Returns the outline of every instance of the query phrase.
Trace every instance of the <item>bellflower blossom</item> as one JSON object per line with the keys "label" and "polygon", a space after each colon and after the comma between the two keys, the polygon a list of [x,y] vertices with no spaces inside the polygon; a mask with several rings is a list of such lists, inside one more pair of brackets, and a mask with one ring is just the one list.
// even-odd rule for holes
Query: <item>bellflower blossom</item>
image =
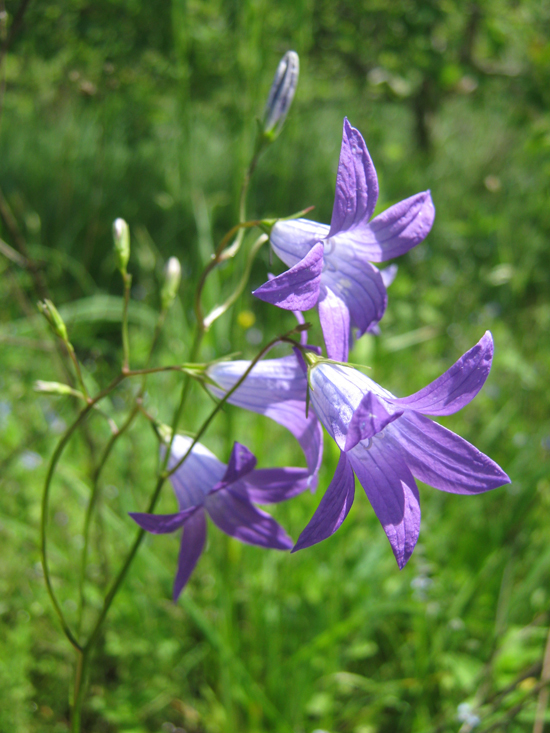
{"label": "bellflower blossom", "polygon": [[439,378],[409,397],[397,398],[365,375],[350,367],[331,364],[305,355],[312,364],[309,371],[311,406],[342,452],[334,477],[311,520],[301,534],[293,551],[313,545],[332,535],[342,524],[353,502],[356,475],[388,537],[399,567],[403,568],[414,550],[420,529],[420,506],[416,478],[442,491],[460,494],[477,494],[510,482],[509,478],[497,464],[462,438],[424,415],[449,415],[461,409],[477,395],[489,374],[493,353],[493,339],[488,331],[482,339]]}
{"label": "bellflower blossom", "polygon": [[390,207],[370,221],[378,198],[378,183],[375,169],[361,134],[345,120],[336,184],[335,200],[330,226],[305,219],[278,221],[273,227],[270,237],[273,250],[290,269],[253,291],[256,297],[285,309],[305,311],[317,305],[329,358],[346,362],[354,328],[358,337],[375,329],[387,308],[387,288],[395,274],[395,267],[381,272],[370,262],[382,262],[405,253],[426,237],[433,223],[435,212],[429,190],[419,193]]}
{"label": "bellflower blossom", "polygon": [[[180,510],[175,514],[159,515],[144,513],[130,513],[130,517],[143,529],[154,534],[171,533],[183,527],[177,570],[173,588],[173,599],[177,599],[185,586],[204,548],[206,537],[206,513],[215,525],[225,533],[243,542],[267,548],[286,550],[292,547],[292,541],[280,525],[268,514],[254,506],[252,502],[265,504],[283,501],[304,489],[304,469],[283,468],[277,469],[255,469],[256,459],[245,446],[235,442],[228,465],[224,464],[202,444],[197,443],[186,460],[170,477]],[[186,453],[192,442],[191,438],[175,435],[168,466],[172,469]]]}

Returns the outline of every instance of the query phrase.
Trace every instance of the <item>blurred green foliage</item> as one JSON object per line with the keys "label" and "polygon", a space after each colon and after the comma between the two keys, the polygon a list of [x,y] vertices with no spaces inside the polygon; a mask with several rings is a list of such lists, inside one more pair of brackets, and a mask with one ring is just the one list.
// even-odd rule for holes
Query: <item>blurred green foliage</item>
{"label": "blurred green foliage", "polygon": [[[149,538],[115,604],[93,668],[84,730],[97,732],[290,733],[441,733],[458,730],[457,706],[466,701],[482,707],[483,729],[531,693],[518,716],[507,723],[509,733],[532,730],[542,655],[549,626],[550,400],[547,384],[550,365],[550,216],[549,7],[536,1],[349,0],[173,0],[167,3],[126,0],[32,0],[5,58],[0,129],[0,188],[69,328],[90,389],[103,385],[120,363],[121,284],[112,253],[111,221],[122,216],[131,224],[133,292],[130,325],[133,364],[143,364],[154,328],[163,263],[175,254],[185,268],[180,298],[169,316],[156,358],[159,363],[184,361],[190,347],[192,288],[213,247],[236,220],[238,190],[253,147],[254,131],[279,57],[290,47],[302,57],[299,89],[282,135],[263,157],[252,184],[249,215],[285,216],[314,203],[314,217],[329,222],[343,116],[362,131],[377,167],[381,191],[378,209],[430,187],[438,215],[427,241],[400,260],[380,338],[362,338],[350,359],[372,365],[374,378],[401,396],[425,385],[491,328],[496,344],[494,368],[485,388],[472,405],[444,423],[491,455],[513,477],[512,485],[475,498],[452,496],[421,486],[423,520],[419,546],[405,571],[397,571],[388,543],[361,491],[346,524],[331,540],[295,555],[261,551],[210,531],[208,549],[177,606],[169,601],[178,545],[174,536]],[[36,309],[32,275],[0,255],[0,364],[0,590],[0,731],[67,731],[73,657],[49,607],[37,554],[40,498],[47,460],[76,408],[68,399],[32,394],[33,380],[63,378],[59,360]],[[88,627],[135,529],[125,513],[143,509],[154,480],[156,453],[149,426],[138,422],[118,446],[108,470],[87,584]],[[71,445],[54,486],[51,557],[56,587],[70,621],[75,618],[76,574],[91,467],[109,434],[98,417]],[[205,443],[226,460],[234,438],[248,445],[264,467],[302,461],[295,441],[269,421],[228,408],[209,433]],[[210,332],[202,358],[240,350],[247,354],[291,324],[293,318],[246,296]],[[147,407],[169,422],[180,378],[166,374],[149,379]],[[276,508],[275,516],[296,538],[319,502],[321,491]],[[207,295],[212,306],[239,276],[243,255],[215,277]],[[184,427],[197,428],[210,406],[198,388]],[[105,408],[118,421],[132,393],[123,385]],[[338,456],[327,443],[320,490],[328,484]],[[254,267],[250,289],[266,279],[267,250]],[[7,0],[6,38],[20,4]],[[2,222],[1,237],[17,249],[17,236]],[[526,677],[503,699],[498,694],[522,674]],[[168,489],[158,511],[174,509]],[[316,324],[309,340],[321,338]]]}

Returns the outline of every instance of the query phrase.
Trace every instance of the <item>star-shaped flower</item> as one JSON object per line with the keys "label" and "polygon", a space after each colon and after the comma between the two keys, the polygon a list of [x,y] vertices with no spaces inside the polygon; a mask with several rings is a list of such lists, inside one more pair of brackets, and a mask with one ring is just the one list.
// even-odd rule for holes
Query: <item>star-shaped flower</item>
{"label": "star-shaped flower", "polygon": [[423,240],[429,232],[433,223],[435,212],[429,191],[417,194],[390,207],[370,221],[378,198],[378,183],[375,169],[361,134],[345,118],[332,218],[330,226],[304,219],[280,221],[274,225],[270,237],[273,250],[290,269],[254,291],[254,296],[285,309],[305,311],[317,305],[329,358],[346,362],[354,328],[358,337],[373,329],[382,317],[387,305],[387,288],[395,273],[395,267],[380,272],[371,262],[382,262],[403,254]]}
{"label": "star-shaped flower", "polygon": [[332,535],[340,526],[350,510],[354,497],[355,473],[387,535],[400,569],[406,564],[416,544],[420,527],[420,506],[416,478],[442,491],[459,494],[477,494],[510,482],[509,478],[497,464],[464,439],[424,415],[449,415],[461,409],[477,395],[489,374],[493,353],[493,339],[487,331],[478,344],[463,355],[448,371],[417,393],[405,398],[397,398],[365,375],[353,368],[331,364],[306,355],[312,365],[309,370],[311,406],[340,449],[340,458],[334,477],[310,522],[302,532],[293,551],[313,545]]}
{"label": "star-shaped flower", "polygon": [[[185,586],[204,548],[206,537],[206,513],[215,525],[225,533],[243,542],[267,548],[286,550],[292,547],[292,541],[281,526],[267,513],[255,507],[252,502],[264,504],[280,502],[306,489],[305,469],[285,468],[255,469],[256,457],[244,446],[235,442],[228,465],[224,464],[202,444],[197,443],[186,460],[172,475],[171,480],[179,506],[177,514],[157,515],[145,513],[130,513],[132,519],[145,530],[154,534],[171,533],[183,527],[177,570],[173,588],[173,597],[175,601]],[[178,435],[174,439],[168,467],[174,467],[188,450],[192,442],[190,438]]]}

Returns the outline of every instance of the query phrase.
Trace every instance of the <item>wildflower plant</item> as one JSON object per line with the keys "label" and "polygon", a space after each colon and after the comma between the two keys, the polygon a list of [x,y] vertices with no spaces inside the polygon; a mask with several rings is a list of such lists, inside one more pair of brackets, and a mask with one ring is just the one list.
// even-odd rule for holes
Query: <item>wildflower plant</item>
{"label": "wildflower plant", "polygon": [[[502,469],[472,445],[426,416],[450,415],[466,406],[482,388],[490,370],[494,341],[489,333],[435,381],[409,397],[399,398],[346,362],[353,340],[368,332],[376,333],[387,304],[387,289],[397,271],[394,265],[380,272],[373,264],[390,260],[408,251],[428,235],[436,214],[429,190],[412,196],[372,218],[379,193],[376,172],[361,133],[345,119],[331,226],[281,212],[282,218],[246,220],[247,193],[261,154],[280,134],[296,91],[299,69],[298,55],[290,50],[279,63],[263,116],[258,124],[252,158],[242,180],[238,220],[222,239],[197,279],[194,294],[194,335],[186,363],[151,367],[153,353],[167,314],[175,302],[181,283],[181,262],[172,255],[165,268],[157,323],[145,366],[134,369],[128,327],[132,278],[128,270],[131,246],[130,226],[119,217],[113,226],[115,264],[121,276],[124,296],[121,318],[122,364],[111,382],[94,393],[87,387],[68,329],[53,301],[45,298],[39,307],[74,372],[74,384],[39,381],[36,391],[77,399],[79,413],[62,435],[50,459],[42,495],[41,554],[45,583],[63,632],[76,651],[71,730],[79,732],[91,660],[113,603],[147,534],[180,533],[172,598],[178,600],[205,548],[208,515],[217,529],[237,540],[269,550],[300,550],[326,539],[340,527],[353,504],[356,476],[387,535],[399,567],[403,568],[413,552],[420,530],[420,501],[415,478],[445,492],[469,495],[495,488],[510,481]],[[49,523],[51,486],[66,448],[93,412],[108,418],[111,434],[93,471],[92,493],[87,504],[80,569],[80,617],[84,601],[83,582],[89,560],[90,532],[98,511],[100,478],[119,439],[138,418],[151,423],[152,452],[159,457],[157,476],[145,507],[126,506],[128,527],[140,527],[106,594],[89,633],[69,623],[51,578]],[[260,348],[253,360],[233,360],[222,355],[206,364],[200,360],[205,332],[236,303],[247,287],[252,263],[267,241],[290,269],[254,291],[257,298],[296,313],[298,324]],[[226,403],[266,416],[290,432],[303,451],[305,466],[256,468],[256,457],[232,435],[233,448],[225,463],[202,443],[210,426]],[[261,507],[296,498],[303,492],[317,490],[323,455],[323,426],[340,451],[340,460],[329,486],[321,486],[319,507],[296,541]],[[174,400],[171,425],[160,424],[146,402],[148,380],[158,373],[171,371],[181,375],[181,393]],[[203,293],[210,276],[223,263],[230,263],[237,275],[235,288],[216,307],[205,313]],[[185,420],[191,383],[195,379],[215,401],[201,426],[190,436]],[[102,412],[102,402],[124,382],[135,383],[130,409],[120,427]],[[302,312],[317,306],[327,353],[309,340]],[[158,500],[170,481],[179,506],[172,514],[157,514]],[[244,256],[243,245],[245,231],[256,229],[259,234]],[[267,355],[275,345],[287,346],[288,354],[274,358]]]}

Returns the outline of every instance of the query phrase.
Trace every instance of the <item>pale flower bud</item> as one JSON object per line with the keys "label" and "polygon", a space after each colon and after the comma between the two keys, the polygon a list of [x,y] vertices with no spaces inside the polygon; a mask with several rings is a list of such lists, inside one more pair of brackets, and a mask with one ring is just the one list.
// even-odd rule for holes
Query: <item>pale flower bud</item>
{"label": "pale flower bud", "polygon": [[264,113],[263,124],[263,131],[266,136],[273,139],[278,135],[284,123],[294,96],[298,82],[299,70],[299,58],[297,53],[293,51],[288,51],[279,62],[269,95]]}
{"label": "pale flower bud", "polygon": [[171,257],[168,261],[165,268],[165,279],[161,293],[161,305],[163,310],[168,310],[171,306],[177,294],[181,279],[181,266],[179,260],[175,257]]}
{"label": "pale flower bud", "polygon": [[58,395],[71,395],[79,397],[81,399],[85,399],[83,394],[74,389],[68,385],[62,383],[37,380],[34,384],[34,390],[37,392]]}
{"label": "pale flower bud", "polygon": [[113,224],[113,234],[117,268],[123,276],[126,275],[127,267],[130,255],[130,237],[129,228],[127,222],[121,218],[117,218]]}
{"label": "pale flower bud", "polygon": [[47,299],[38,303],[38,307],[41,312],[49,323],[53,330],[64,342],[68,343],[68,334],[64,322],[56,308],[50,300]]}

